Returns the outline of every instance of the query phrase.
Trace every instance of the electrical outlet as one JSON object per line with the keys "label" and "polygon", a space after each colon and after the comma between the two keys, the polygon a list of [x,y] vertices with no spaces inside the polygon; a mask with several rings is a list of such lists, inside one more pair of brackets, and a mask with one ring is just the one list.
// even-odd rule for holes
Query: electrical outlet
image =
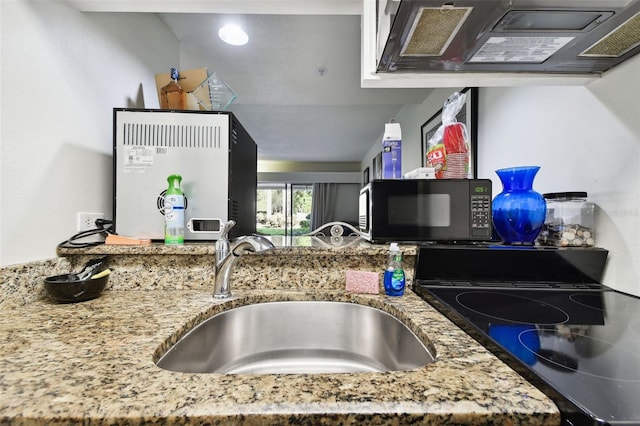
{"label": "electrical outlet", "polygon": [[96,219],[104,219],[104,213],[92,213],[78,212],[77,215],[77,231],[80,232],[88,230],[96,229],[97,227],[95,224]]}

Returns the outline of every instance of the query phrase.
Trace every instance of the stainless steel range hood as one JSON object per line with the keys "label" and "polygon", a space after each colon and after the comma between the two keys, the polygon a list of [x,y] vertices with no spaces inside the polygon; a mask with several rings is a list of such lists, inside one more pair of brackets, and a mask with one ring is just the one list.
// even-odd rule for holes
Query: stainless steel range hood
{"label": "stainless steel range hood", "polygon": [[455,84],[497,86],[550,82],[554,84],[584,84],[599,78],[603,72],[627,60],[640,52],[640,0],[374,0],[364,0],[363,19],[363,87],[421,87],[425,81],[432,82],[431,87],[451,87]]}
{"label": "stainless steel range hood", "polygon": [[[599,73],[607,70],[640,52],[640,0],[436,0],[378,0],[378,72],[522,72],[545,73]],[[385,19],[392,23],[385,32]]]}

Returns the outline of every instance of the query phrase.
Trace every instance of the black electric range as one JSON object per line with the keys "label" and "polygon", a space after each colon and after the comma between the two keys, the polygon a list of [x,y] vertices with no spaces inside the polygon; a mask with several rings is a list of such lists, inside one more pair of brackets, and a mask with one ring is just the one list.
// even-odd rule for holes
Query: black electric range
{"label": "black electric range", "polygon": [[607,251],[599,248],[571,249],[548,247],[527,247],[492,245],[462,246],[427,245],[419,248],[414,291],[433,305],[552,399],[561,410],[564,425],[592,425],[609,424],[640,425],[640,298],[613,290],[599,283],[606,263]]}

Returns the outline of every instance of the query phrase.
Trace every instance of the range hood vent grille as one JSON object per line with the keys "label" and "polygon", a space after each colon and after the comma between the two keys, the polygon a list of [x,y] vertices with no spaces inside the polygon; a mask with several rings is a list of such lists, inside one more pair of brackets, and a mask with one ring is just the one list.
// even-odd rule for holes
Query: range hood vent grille
{"label": "range hood vent grille", "polygon": [[489,74],[508,73],[534,73],[547,76],[576,75],[596,75],[606,71],[640,53],[640,0],[457,0],[453,2],[446,0],[378,0],[376,71],[382,73],[442,74],[447,73]]}
{"label": "range hood vent grille", "polygon": [[429,7],[421,7],[414,21],[408,38],[402,49],[401,56],[441,56],[461,28],[472,9],[471,7],[445,7],[441,8]]}
{"label": "range hood vent grille", "polygon": [[606,36],[594,45],[578,56],[585,57],[609,57],[616,58],[621,56],[640,44],[640,12],[639,12]]}

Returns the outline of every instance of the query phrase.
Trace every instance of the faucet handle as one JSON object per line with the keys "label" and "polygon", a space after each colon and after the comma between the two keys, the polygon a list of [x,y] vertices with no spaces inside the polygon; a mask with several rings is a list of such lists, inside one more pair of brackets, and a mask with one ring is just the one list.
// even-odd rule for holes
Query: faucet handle
{"label": "faucet handle", "polygon": [[224,224],[221,230],[219,240],[228,240],[228,235],[230,230],[235,226],[236,222],[237,221],[231,220],[230,220]]}
{"label": "faucet handle", "polygon": [[226,258],[230,251],[230,243],[228,238],[228,234],[230,230],[236,223],[234,220],[230,220],[224,224],[220,233],[220,235],[215,245],[216,262],[216,266],[220,265],[221,262]]}

